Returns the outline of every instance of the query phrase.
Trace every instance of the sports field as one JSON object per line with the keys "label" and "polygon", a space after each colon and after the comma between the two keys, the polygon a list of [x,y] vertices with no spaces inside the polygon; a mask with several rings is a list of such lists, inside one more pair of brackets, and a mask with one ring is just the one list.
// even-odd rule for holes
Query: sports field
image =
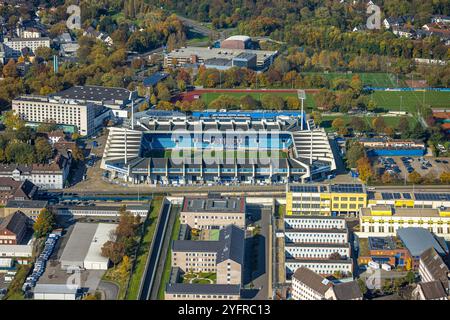
{"label": "sports field", "polygon": [[[284,99],[288,97],[297,97],[297,93],[275,92],[262,92],[258,93],[254,92],[227,92],[221,93],[215,92],[201,93],[201,99],[208,105],[214,100],[218,98],[219,96],[224,95],[233,97],[238,98],[248,95],[255,99],[255,100],[259,101],[266,95],[279,96]],[[313,108],[314,104],[313,95],[311,94],[306,94],[305,108]]]}
{"label": "sports field", "polygon": [[412,113],[417,113],[418,107],[423,105],[438,108],[443,107],[448,108],[450,105],[450,92],[424,91],[420,92],[406,91],[401,92],[399,91],[375,91],[370,95],[375,102],[378,108],[382,109],[385,111],[406,111]]}
{"label": "sports field", "polygon": [[329,80],[332,80],[338,78],[351,79],[353,75],[358,74],[363,84],[364,85],[378,87],[384,87],[393,88],[402,87],[406,87],[406,83],[403,80],[399,79],[397,84],[397,78],[395,75],[388,73],[343,73],[333,72],[329,73],[317,72],[306,72],[301,75],[311,75],[316,74],[321,76]]}

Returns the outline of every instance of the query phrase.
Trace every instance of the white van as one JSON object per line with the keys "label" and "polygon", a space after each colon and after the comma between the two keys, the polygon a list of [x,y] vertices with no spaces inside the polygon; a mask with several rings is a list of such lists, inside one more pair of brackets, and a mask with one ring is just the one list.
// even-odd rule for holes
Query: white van
{"label": "white van", "polygon": [[388,264],[383,263],[382,265],[382,269],[387,271],[391,271],[391,266]]}
{"label": "white van", "polygon": [[368,267],[369,267],[376,270],[380,269],[380,265],[377,263],[373,261],[371,261],[368,263]]}

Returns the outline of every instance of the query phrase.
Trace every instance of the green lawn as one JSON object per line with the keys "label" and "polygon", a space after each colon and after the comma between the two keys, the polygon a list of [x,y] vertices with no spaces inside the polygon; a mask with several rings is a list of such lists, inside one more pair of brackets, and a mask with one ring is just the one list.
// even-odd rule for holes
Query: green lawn
{"label": "green lawn", "polygon": [[[166,256],[166,257],[163,274],[162,274],[160,286],[158,292],[158,300],[164,300],[164,293],[166,284],[170,281],[171,263],[171,249],[170,245]],[[179,233],[180,229],[180,220],[178,215],[177,215],[174,226],[173,226],[171,239],[173,240],[177,240],[178,238]],[[176,208],[179,210],[179,207]]]}
{"label": "green lawn", "polygon": [[202,272],[198,273],[188,273],[184,274],[183,279],[183,283],[190,283],[192,279],[193,284],[194,283],[201,284],[211,284],[212,280],[212,283],[216,283],[217,278],[217,274],[212,272],[207,273],[205,272]]}
{"label": "green lawn", "polygon": [[344,79],[351,79],[354,74],[359,75],[363,85],[394,88],[399,87],[407,87],[404,81],[400,79],[398,83],[395,75],[388,73],[346,73],[332,72],[328,73],[318,72],[306,72],[301,75],[309,75],[316,74],[322,76],[328,80],[332,80],[337,78]]}
{"label": "green lawn", "polygon": [[148,254],[155,229],[158,216],[162,204],[163,198],[162,196],[157,196],[152,199],[150,210],[150,213],[148,217],[145,222],[144,229],[144,236],[141,244],[137,254],[136,263],[130,280],[129,289],[126,298],[128,300],[137,300],[138,298],[140,282],[144,272]]}
{"label": "green lawn", "polygon": [[378,108],[382,109],[385,111],[407,111],[411,113],[417,113],[418,107],[422,106],[424,103],[433,107],[448,107],[450,103],[450,92],[437,92],[433,91],[411,92],[387,91],[376,91],[370,95],[375,102]]}

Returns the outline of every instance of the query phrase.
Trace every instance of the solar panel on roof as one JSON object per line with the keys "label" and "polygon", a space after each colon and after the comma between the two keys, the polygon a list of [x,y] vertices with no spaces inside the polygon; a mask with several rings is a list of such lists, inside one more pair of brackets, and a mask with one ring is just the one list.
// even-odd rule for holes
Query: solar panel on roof
{"label": "solar panel on roof", "polygon": [[402,194],[404,199],[411,199],[411,195],[408,193],[404,193]]}
{"label": "solar panel on roof", "polygon": [[394,199],[401,199],[401,194],[399,193],[394,193],[393,195]]}
{"label": "solar panel on roof", "polygon": [[385,200],[389,200],[393,199],[392,193],[382,193],[381,196],[382,194],[382,199]]}

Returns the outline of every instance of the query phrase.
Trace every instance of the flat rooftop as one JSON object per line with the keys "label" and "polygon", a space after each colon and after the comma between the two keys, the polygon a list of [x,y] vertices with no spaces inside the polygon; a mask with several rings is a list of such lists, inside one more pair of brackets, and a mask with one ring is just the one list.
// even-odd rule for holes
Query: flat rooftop
{"label": "flat rooftop", "polygon": [[83,265],[84,258],[85,258],[90,247],[92,239],[93,239],[97,229],[98,224],[92,223],[76,223],[72,231],[61,256],[60,260],[63,264],[72,263],[76,266]]}
{"label": "flat rooftop", "polygon": [[185,197],[182,208],[182,212],[188,212],[199,213],[203,212],[226,213],[245,213],[245,199],[242,197],[218,198],[199,198]]}
{"label": "flat rooftop", "polygon": [[175,283],[168,283],[166,286],[166,293],[173,294],[206,294],[211,295],[209,294],[218,295],[240,295],[240,285],[218,284],[197,284]]}
{"label": "flat rooftop", "polygon": [[8,201],[5,207],[8,208],[18,208],[16,209],[25,208],[42,208],[46,207],[48,203],[47,201],[37,200],[12,200]]}
{"label": "flat rooftop", "polygon": [[328,264],[334,264],[339,263],[348,264],[352,264],[353,262],[354,261],[350,258],[342,260],[337,260],[317,259],[286,259],[285,262],[288,263],[309,263]]}
{"label": "flat rooftop", "polygon": [[[424,208],[392,208],[392,217],[441,217],[438,209]],[[363,216],[370,217],[374,216],[375,217],[382,217],[379,215],[372,215],[372,208],[361,208],[361,215]],[[391,210],[391,207],[387,206],[375,206],[378,207],[376,210],[382,210],[384,208]],[[388,217],[390,216],[385,216]]]}
{"label": "flat rooftop", "polygon": [[438,192],[434,193],[426,192],[428,193],[418,192],[371,192],[369,199],[378,200],[383,200],[387,201],[392,200],[407,200],[430,201],[450,201],[450,193],[440,193]]}
{"label": "flat rooftop", "polygon": [[343,234],[348,232],[347,229],[338,229],[334,228],[326,229],[308,229],[300,228],[302,229],[292,228],[286,228],[285,231],[285,233],[341,233]]}
{"label": "flat rooftop", "polygon": [[85,86],[75,86],[57,93],[56,93],[51,96],[66,99],[75,99],[93,101],[101,102],[102,101],[108,101],[117,100],[126,101],[130,99],[131,91],[124,88],[95,86],[87,85]]}
{"label": "flat rooftop", "polygon": [[324,193],[365,193],[366,191],[364,185],[360,184],[302,184],[289,184],[289,192],[298,193],[319,193],[317,194]]}
{"label": "flat rooftop", "polygon": [[264,60],[273,56],[277,54],[277,51],[256,50],[242,49],[215,48],[203,47],[188,47],[176,49],[167,54],[168,57],[173,58],[184,58],[194,56],[199,56],[201,59],[206,60],[215,58],[219,58],[232,59],[238,56],[242,53],[248,53],[257,55],[257,60]]}

